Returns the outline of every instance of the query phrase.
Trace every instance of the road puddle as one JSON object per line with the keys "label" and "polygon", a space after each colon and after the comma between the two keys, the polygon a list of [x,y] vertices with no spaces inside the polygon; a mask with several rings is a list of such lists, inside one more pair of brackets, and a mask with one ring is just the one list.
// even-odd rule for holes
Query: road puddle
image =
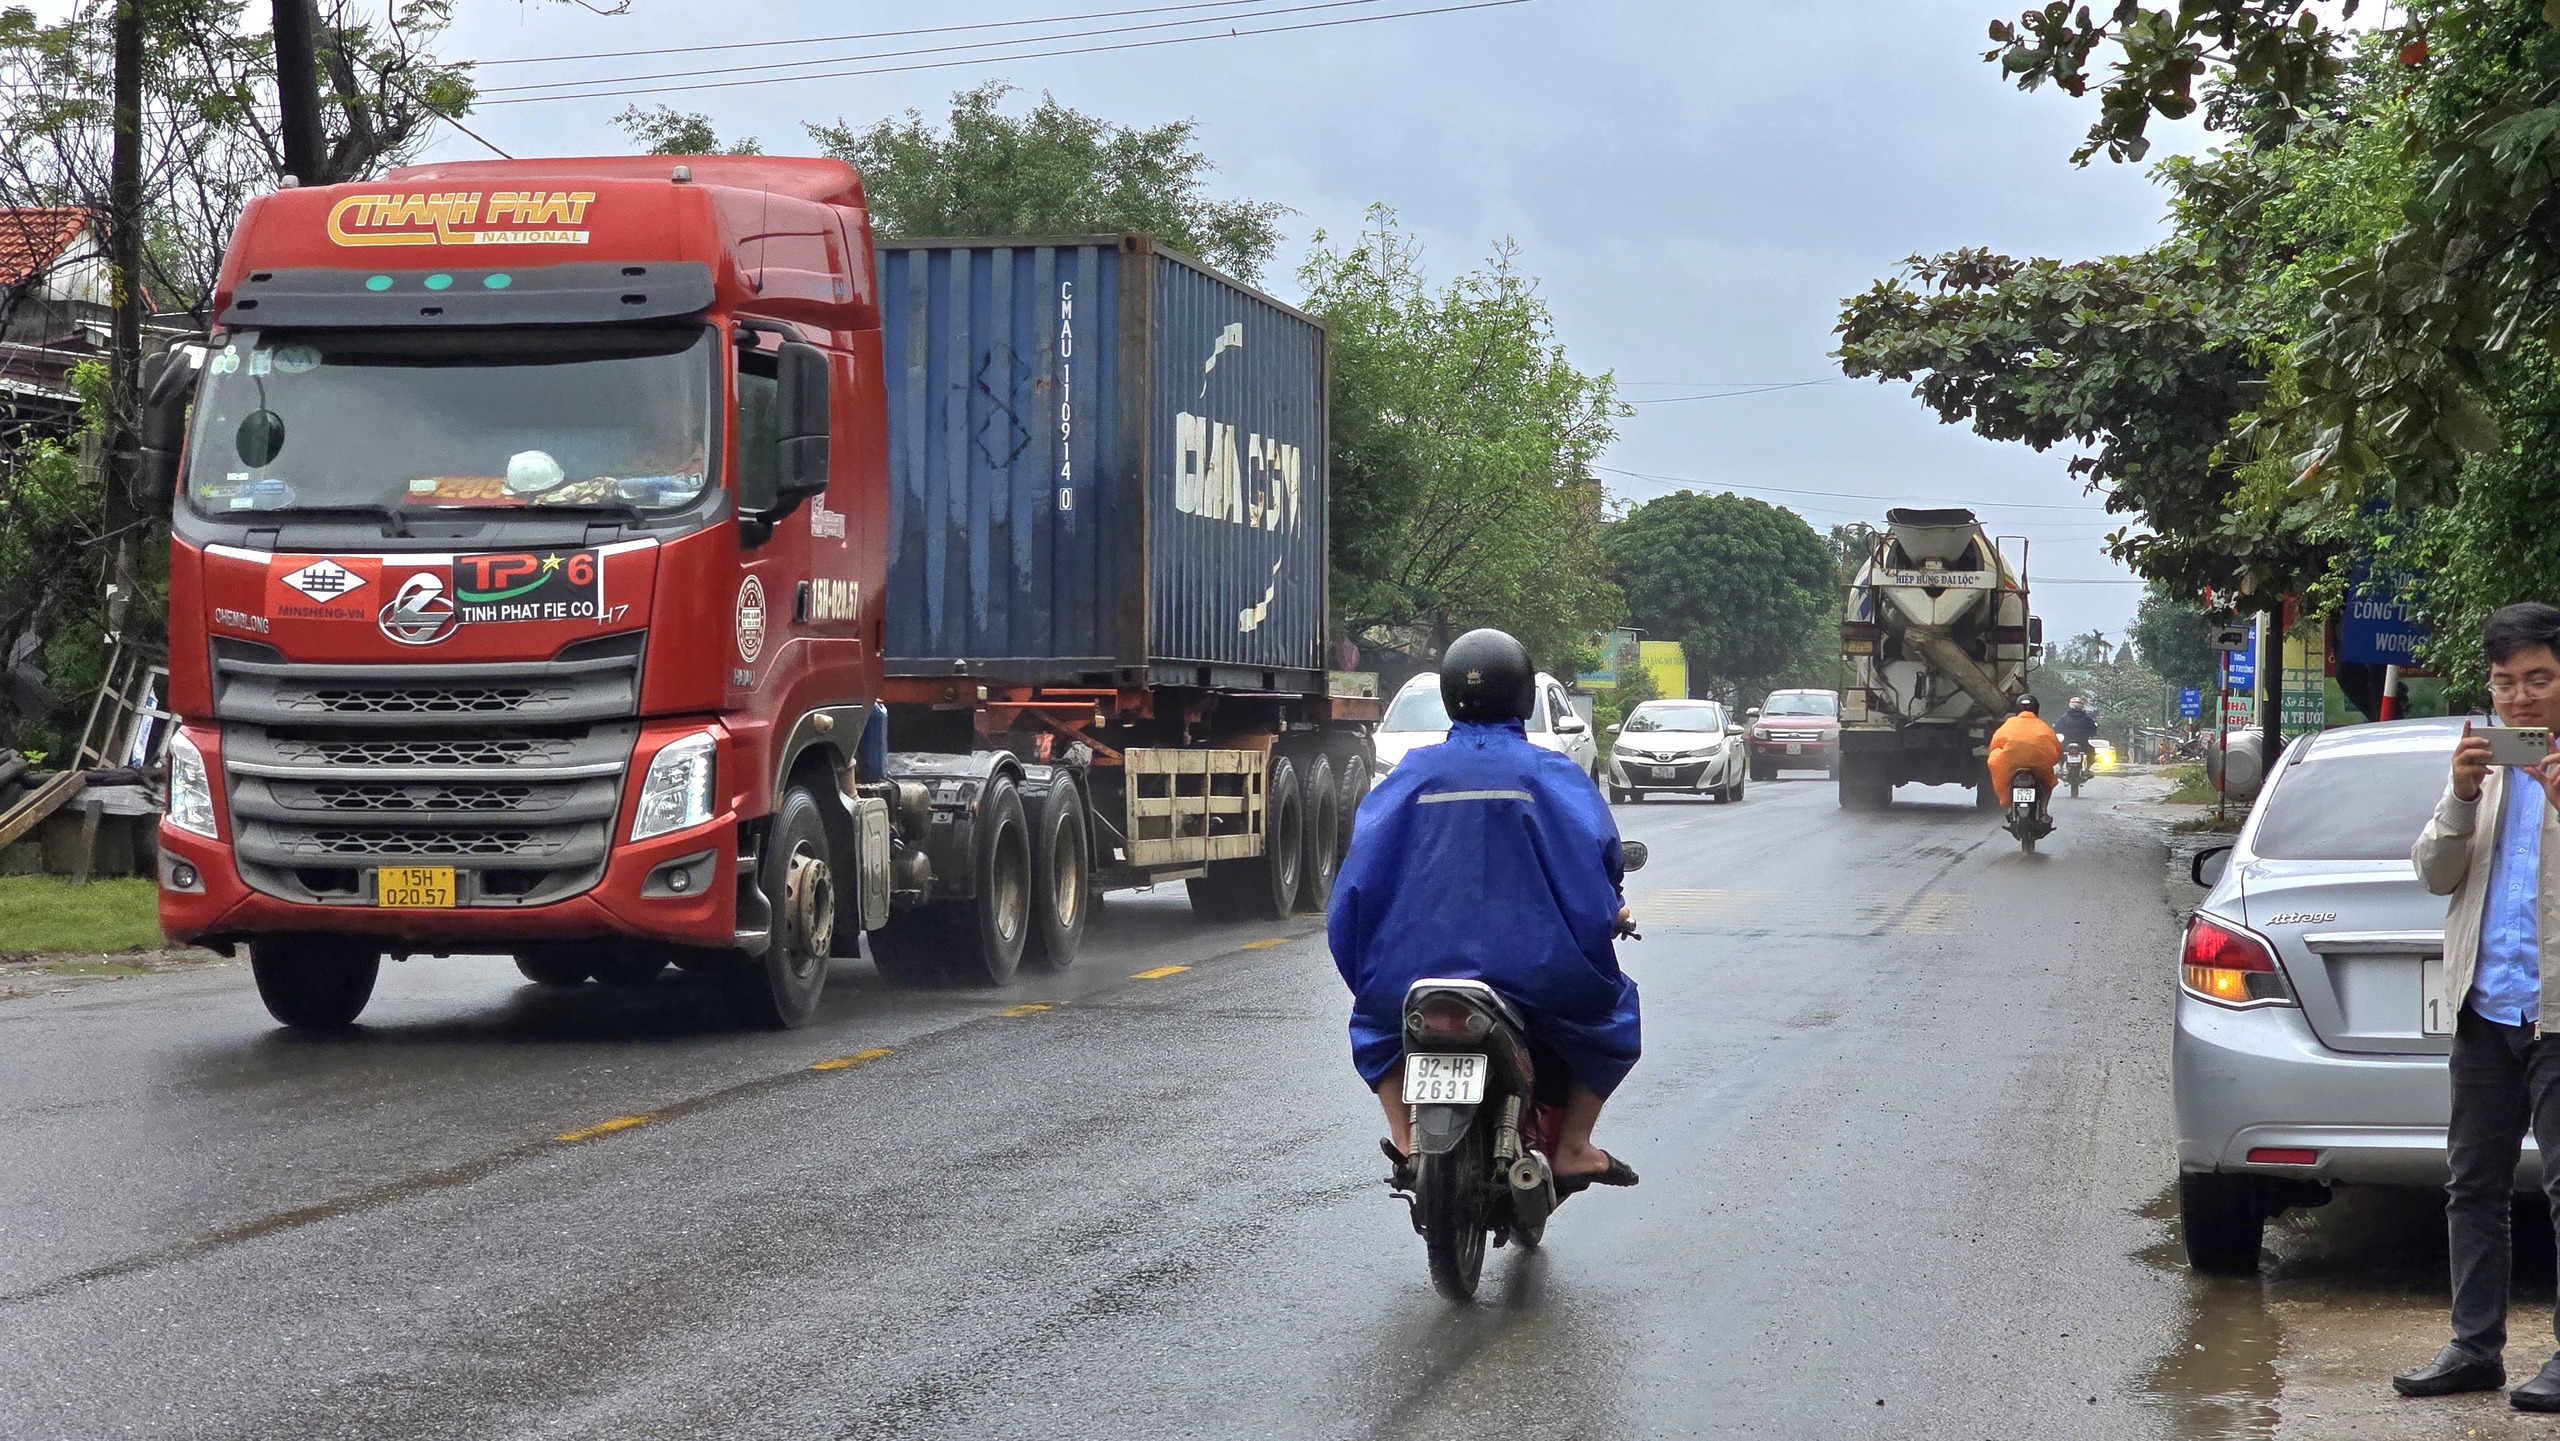
{"label": "road puddle", "polygon": [[[2189,1271],[2178,1237],[2173,1188],[2140,1210],[2158,1229],[2158,1240],[2137,1257],[2183,1287],[2181,1321],[2141,1380],[2141,1392],[2173,1437],[2194,1438],[2356,1435],[2417,1438],[2549,1435],[2548,1426],[2527,1430],[2497,1394],[2412,1402],[2390,1392],[2390,1374],[2428,1360],[2447,1338],[2447,1281],[2441,1198],[2435,1190],[2346,1190],[2325,1207],[2291,1212],[2269,1224],[2259,1276],[2218,1278]],[[2520,1208],[2509,1361],[2520,1380],[2549,1352],[2554,1299],[2552,1248],[2527,1221],[2534,1202]]]}

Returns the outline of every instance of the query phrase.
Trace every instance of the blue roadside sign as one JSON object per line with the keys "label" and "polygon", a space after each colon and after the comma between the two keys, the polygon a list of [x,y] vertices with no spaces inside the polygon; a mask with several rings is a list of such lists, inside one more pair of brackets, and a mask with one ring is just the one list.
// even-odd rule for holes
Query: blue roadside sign
{"label": "blue roadside sign", "polygon": [[2256,689],[2257,659],[2253,637],[2252,649],[2227,653],[2223,656],[2225,686],[2232,691],[2247,691]]}
{"label": "blue roadside sign", "polygon": [[2359,566],[2351,576],[2345,613],[2341,618],[2339,659],[2344,662],[2412,667],[2417,666],[2416,649],[2426,638],[2425,628],[2410,614],[2410,603],[2415,591],[2416,577],[2403,573],[2376,580]]}
{"label": "blue roadside sign", "polygon": [[2197,688],[2181,688],[2179,695],[2179,705],[2178,714],[2183,718],[2193,718],[2200,717],[2202,712],[2202,691]]}

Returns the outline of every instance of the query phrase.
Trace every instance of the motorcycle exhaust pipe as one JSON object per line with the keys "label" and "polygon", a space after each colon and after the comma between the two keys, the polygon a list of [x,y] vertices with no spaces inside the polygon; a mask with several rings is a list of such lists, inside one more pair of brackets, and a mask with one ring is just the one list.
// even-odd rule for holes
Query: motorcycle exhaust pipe
{"label": "motorcycle exhaust pipe", "polygon": [[1551,1169],[1542,1155],[1530,1150],[1510,1163],[1507,1178],[1510,1186],[1515,1220],[1522,1227],[1534,1227],[1542,1223],[1555,1207],[1556,1200]]}

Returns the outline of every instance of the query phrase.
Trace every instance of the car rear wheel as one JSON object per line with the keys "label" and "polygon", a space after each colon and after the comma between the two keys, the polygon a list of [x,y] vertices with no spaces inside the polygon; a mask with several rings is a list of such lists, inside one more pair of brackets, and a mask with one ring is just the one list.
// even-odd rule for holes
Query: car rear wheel
{"label": "car rear wheel", "polygon": [[2193,1270],[2218,1275],[2250,1275],[2257,1271],[2265,1216],[2257,1179],[2249,1175],[2186,1173],[2179,1178],[2178,1199],[2183,1245]]}

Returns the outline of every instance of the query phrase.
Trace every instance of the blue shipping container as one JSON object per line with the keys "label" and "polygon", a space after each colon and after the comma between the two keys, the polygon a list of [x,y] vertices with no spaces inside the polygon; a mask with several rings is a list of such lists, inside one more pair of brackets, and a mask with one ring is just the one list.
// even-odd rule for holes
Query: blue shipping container
{"label": "blue shipping container", "polygon": [[948,676],[964,661],[969,674],[1016,684],[1198,685],[1229,689],[1315,691],[1325,671],[1327,520],[1325,335],[1318,321],[1135,235],[1018,243],[887,239],[878,246],[889,421],[890,563],[884,616],[891,673]]}

